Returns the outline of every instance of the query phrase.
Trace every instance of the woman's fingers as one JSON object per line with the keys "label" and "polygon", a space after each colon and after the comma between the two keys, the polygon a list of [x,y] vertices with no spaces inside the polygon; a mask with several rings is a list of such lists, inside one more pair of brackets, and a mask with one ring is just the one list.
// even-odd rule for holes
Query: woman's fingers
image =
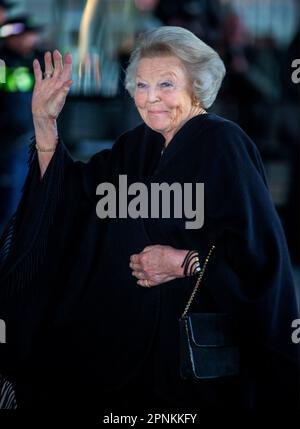
{"label": "woman's fingers", "polygon": [[[33,114],[51,118],[52,119],[57,119],[64,105],[68,93],[73,82],[70,79],[72,59],[70,55],[66,55],[66,71],[64,68],[61,53],[56,49],[53,54],[53,60],[52,58],[52,54],[48,51],[44,54],[45,71],[46,75],[43,80],[43,74],[38,60],[33,61],[33,65],[34,73],[37,85],[33,94],[32,103],[32,110]],[[64,79],[62,76],[65,70]],[[53,66],[53,62],[54,60],[54,68]]]}
{"label": "woman's fingers", "polygon": [[137,284],[144,287],[151,287],[157,285],[157,283],[155,282],[150,281],[152,280],[148,280],[144,279],[146,280],[139,280],[138,279]]}
{"label": "woman's fingers", "polygon": [[130,268],[136,271],[140,271],[142,268],[140,264],[139,263],[135,263],[131,262],[129,264]]}
{"label": "woman's fingers", "polygon": [[63,84],[54,94],[51,100],[51,113],[53,117],[57,117],[62,109],[64,105],[66,98],[72,84],[71,80],[68,81],[63,83]]}
{"label": "woman's fingers", "polygon": [[64,59],[63,72],[62,70],[61,78],[63,81],[67,81],[71,79],[72,67],[72,57],[70,53],[66,53],[68,54],[65,54]]}
{"label": "woman's fingers", "polygon": [[145,272],[141,271],[132,271],[132,275],[139,279],[145,279],[147,277]]}
{"label": "woman's fingers", "polygon": [[53,68],[51,52],[47,51],[44,56],[45,68],[45,73],[52,74],[53,72]]}
{"label": "woman's fingers", "polygon": [[147,252],[151,250],[154,250],[152,249],[158,246],[156,245],[148,245],[150,246],[146,246],[141,253]]}
{"label": "woman's fingers", "polygon": [[138,285],[146,287],[150,287],[156,285],[156,282],[153,281],[148,278],[147,277],[145,273],[141,271],[133,271],[132,274],[134,276],[138,279],[137,283]]}
{"label": "woman's fingers", "polygon": [[33,62],[33,68],[35,79],[36,82],[39,83],[42,81],[42,73],[40,64],[38,60],[36,58]]}
{"label": "woman's fingers", "polygon": [[63,83],[61,87],[57,90],[57,94],[56,96],[57,100],[62,100],[62,102],[68,93],[72,84],[72,81],[70,80],[68,81]]}
{"label": "woman's fingers", "polygon": [[55,50],[53,54],[54,66],[54,70],[53,77],[55,78],[59,78],[62,73],[63,70],[62,57],[59,51],[57,50]]}
{"label": "woman's fingers", "polygon": [[[53,51],[53,62],[51,52],[47,51],[44,56],[45,68],[45,73],[50,74],[48,75],[53,75],[53,78],[60,79],[63,81],[67,81],[71,79],[72,65],[72,57],[70,53],[65,54],[64,59],[64,64],[62,60],[62,56],[58,50]],[[54,66],[52,65],[54,61]]]}

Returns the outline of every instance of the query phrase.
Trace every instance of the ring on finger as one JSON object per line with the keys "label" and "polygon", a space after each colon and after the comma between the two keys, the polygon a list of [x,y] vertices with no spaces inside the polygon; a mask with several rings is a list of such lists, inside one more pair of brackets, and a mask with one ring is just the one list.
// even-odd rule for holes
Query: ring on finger
{"label": "ring on finger", "polygon": [[53,76],[53,72],[44,72],[43,77],[44,75],[44,79],[52,78]]}

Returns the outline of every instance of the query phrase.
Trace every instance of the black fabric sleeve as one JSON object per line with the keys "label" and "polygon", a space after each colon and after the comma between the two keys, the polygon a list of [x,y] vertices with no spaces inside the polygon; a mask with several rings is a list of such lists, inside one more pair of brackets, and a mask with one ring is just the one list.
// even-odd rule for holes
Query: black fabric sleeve
{"label": "black fabric sleeve", "polygon": [[[40,176],[40,170],[34,141],[30,146],[29,172],[25,182],[22,197],[15,214],[10,221],[1,239],[0,300],[0,318],[6,321],[7,343],[1,344],[0,357],[0,372],[19,386],[18,396],[30,397],[31,378],[35,372],[37,364],[42,366],[44,359],[35,363],[35,354],[39,355],[43,338],[53,326],[58,304],[63,294],[67,293],[67,285],[64,279],[64,271],[72,258],[72,252],[77,250],[77,239],[85,221],[89,222],[89,215],[95,214],[96,186],[102,181],[106,181],[109,174],[112,150],[102,151],[93,156],[88,163],[73,161],[65,146],[60,141],[42,180]],[[24,378],[25,373],[28,380],[26,391],[22,393],[23,385],[19,380]],[[90,257],[86,254],[86,267]]]}
{"label": "black fabric sleeve", "polygon": [[52,228],[53,223],[61,225],[60,231],[66,236],[83,205],[90,204],[94,198],[97,184],[108,179],[110,168],[111,150],[105,150],[94,155],[88,163],[78,161],[74,162],[64,144],[60,141],[42,179],[40,177],[40,170],[34,141],[30,145],[29,162],[29,171],[25,183],[21,200],[17,209],[7,226],[1,238],[0,249],[1,264],[0,274],[2,290],[6,286],[11,293],[19,288],[23,289],[37,274],[40,267],[47,256],[47,246],[49,235],[55,233]]}

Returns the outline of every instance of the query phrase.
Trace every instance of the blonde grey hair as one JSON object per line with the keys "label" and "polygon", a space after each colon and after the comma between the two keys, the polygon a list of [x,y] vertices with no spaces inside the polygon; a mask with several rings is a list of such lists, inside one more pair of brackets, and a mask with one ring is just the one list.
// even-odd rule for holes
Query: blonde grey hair
{"label": "blonde grey hair", "polygon": [[173,55],[179,58],[182,62],[186,70],[188,77],[191,82],[194,96],[204,108],[209,108],[215,100],[226,72],[224,64],[217,52],[198,38],[191,32],[181,27],[169,26],[164,26],[154,29],[141,34],[131,55],[126,72],[125,82],[125,86],[132,97],[134,95],[136,83],[135,80],[139,61],[143,58],[151,58],[159,56]]}

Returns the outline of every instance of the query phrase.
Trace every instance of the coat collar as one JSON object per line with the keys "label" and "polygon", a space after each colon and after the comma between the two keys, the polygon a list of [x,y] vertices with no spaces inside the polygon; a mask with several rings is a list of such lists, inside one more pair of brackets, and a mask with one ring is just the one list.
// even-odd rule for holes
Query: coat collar
{"label": "coat collar", "polygon": [[162,155],[161,152],[164,146],[164,139],[162,135],[145,125],[145,142],[144,149],[148,156],[147,157],[151,162],[151,168],[148,164],[148,174],[155,176],[161,172],[169,163],[177,153],[188,150],[191,140],[205,128],[213,114],[208,113],[201,115],[197,115],[186,122],[177,132],[167,146]]}

